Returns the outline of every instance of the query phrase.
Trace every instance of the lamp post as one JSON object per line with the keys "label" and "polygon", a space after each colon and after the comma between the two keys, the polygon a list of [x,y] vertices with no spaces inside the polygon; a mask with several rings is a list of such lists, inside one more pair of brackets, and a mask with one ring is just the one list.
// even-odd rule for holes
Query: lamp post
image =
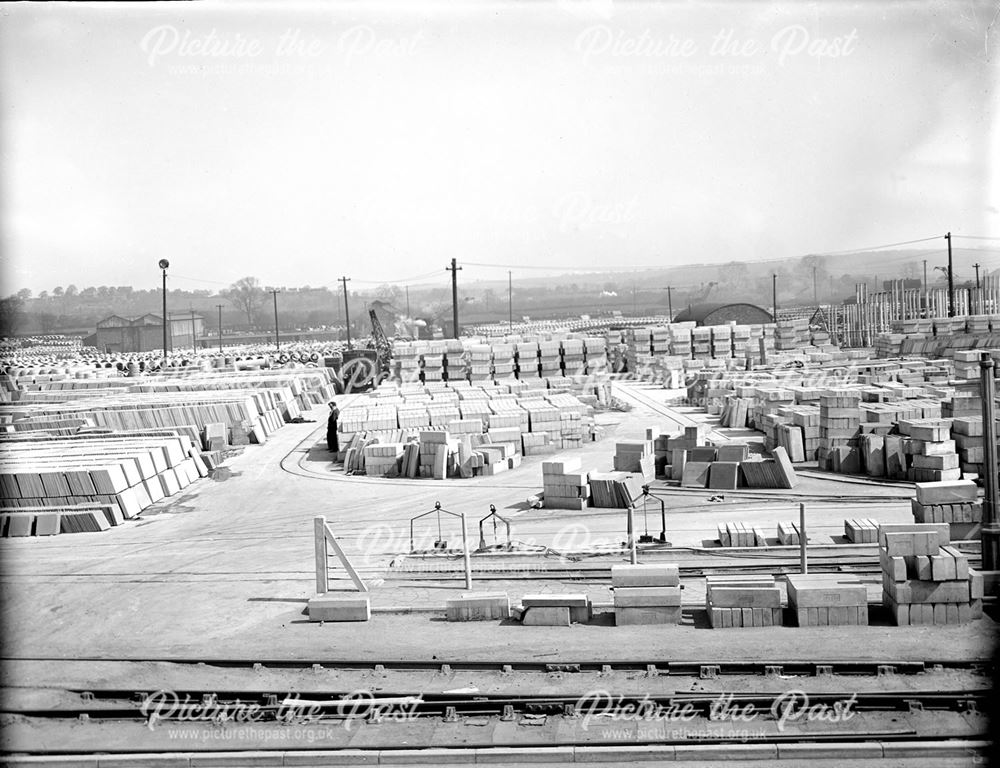
{"label": "lamp post", "polygon": [[162,293],[163,349],[163,359],[164,369],[166,366],[168,351],[168,336],[167,295],[167,270],[170,262],[166,259],[160,259],[157,265],[161,268],[162,274]]}

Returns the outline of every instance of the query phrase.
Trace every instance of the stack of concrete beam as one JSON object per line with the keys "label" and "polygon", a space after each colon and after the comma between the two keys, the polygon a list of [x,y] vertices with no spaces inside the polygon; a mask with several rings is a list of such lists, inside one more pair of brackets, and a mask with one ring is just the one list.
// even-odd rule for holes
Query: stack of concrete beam
{"label": "stack of concrete beam", "polygon": [[612,565],[612,585],[616,625],[678,624],[681,619],[681,591],[678,566],[674,564],[644,564],[640,565]]}
{"label": "stack of concrete beam", "polygon": [[781,594],[773,576],[765,575],[735,576],[706,576],[706,608],[712,628],[782,626]]}
{"label": "stack of concrete beam", "polygon": [[669,346],[670,354],[676,356],[686,359],[691,359],[693,352],[693,339],[692,328],[677,324],[671,324],[670,328],[671,338]]}
{"label": "stack of concrete beam", "polygon": [[955,391],[950,399],[942,402],[942,417],[982,417],[982,399],[978,391]]}
{"label": "stack of concrete beam", "polygon": [[732,324],[731,332],[732,334],[732,350],[734,358],[743,359],[753,359],[759,355],[759,351],[757,343],[752,338],[751,326]]}
{"label": "stack of concrete beam", "polygon": [[820,398],[820,446],[817,453],[821,468],[852,474],[860,473],[860,456],[857,449],[859,428],[861,421],[860,404],[861,394],[856,390],[826,390]]}
{"label": "stack of concrete beam", "polygon": [[898,626],[962,624],[982,616],[983,584],[981,575],[971,570],[966,556],[949,545],[948,527],[944,524],[915,524],[911,525],[883,525],[879,533],[880,560],[883,574],[883,601]]}
{"label": "stack of concrete beam", "polygon": [[915,523],[948,523],[950,539],[955,542],[979,537],[982,518],[982,502],[979,498],[977,485],[969,480],[916,483],[916,498],[911,500],[911,509]]}
{"label": "stack of concrete beam", "polygon": [[430,477],[436,479],[446,479],[448,470],[449,456],[457,450],[457,443],[453,443],[448,432],[441,430],[420,431],[419,446],[419,469],[418,473],[420,477]]}
{"label": "stack of concrete beam", "polygon": [[851,519],[845,520],[845,536],[847,540],[853,543],[878,543],[878,533],[879,525],[875,520],[867,519]]}
{"label": "stack of concrete beam", "polygon": [[405,443],[379,443],[366,446],[364,450],[365,471],[368,476],[378,476],[395,477],[399,476],[400,462],[403,456]]}
{"label": "stack of concrete beam", "polygon": [[793,521],[784,521],[777,524],[777,538],[780,545],[785,546],[797,546],[801,544],[802,535],[797,523]]}
{"label": "stack of concrete beam", "polygon": [[867,588],[858,577],[845,574],[790,574],[786,576],[789,605],[795,615],[798,626],[868,625],[868,607]]}
{"label": "stack of concrete beam", "polygon": [[636,371],[649,365],[652,361],[650,328],[629,328],[624,331],[626,350],[626,355],[630,371]]}
{"label": "stack of concrete beam", "polygon": [[961,479],[960,463],[955,441],[951,439],[951,419],[916,419],[898,421],[897,426],[899,432],[909,438],[903,449],[909,454],[909,467],[906,478],[915,482],[935,482]]}
{"label": "stack of concrete beam", "polygon": [[670,326],[654,326],[649,329],[650,333],[650,352],[655,356],[663,356],[670,355],[670,344],[672,335]]}
{"label": "stack of concrete beam", "polygon": [[584,509],[589,505],[590,489],[586,473],[581,470],[580,458],[575,457],[557,461],[542,462],[542,474],[544,499],[543,506],[547,509]]}
{"label": "stack of concrete beam", "polygon": [[395,372],[402,382],[414,382],[419,381],[421,374],[421,358],[423,346],[420,342],[405,343],[396,342],[393,346],[392,358],[396,367]]}
{"label": "stack of concrete beam", "polygon": [[520,381],[540,377],[539,364],[539,341],[522,340],[515,343],[516,374]]}
{"label": "stack of concrete beam", "polygon": [[711,327],[700,326],[692,329],[692,358],[698,360],[703,360],[712,359],[712,346],[711,342],[712,336]]}

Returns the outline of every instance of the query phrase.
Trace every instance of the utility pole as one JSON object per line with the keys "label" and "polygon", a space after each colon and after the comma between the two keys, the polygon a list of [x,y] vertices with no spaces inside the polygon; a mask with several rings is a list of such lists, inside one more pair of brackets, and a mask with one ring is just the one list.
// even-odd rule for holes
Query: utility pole
{"label": "utility pole", "polygon": [[271,289],[273,299],[275,326],[275,330],[276,350],[280,350],[279,326],[278,319],[277,296],[279,289]]}
{"label": "utility pole", "polygon": [[976,273],[976,286],[977,292],[980,288],[980,274],[979,272],[981,264],[977,263],[973,265],[975,269]]}
{"label": "utility pole", "polygon": [[195,326],[195,318],[193,310],[193,305],[189,303],[189,308],[191,324],[192,336],[192,349],[193,353],[197,352],[196,342],[195,339],[196,335]]}
{"label": "utility pole", "polygon": [[163,325],[163,364],[165,369],[168,352],[168,330],[167,303],[167,270],[170,262],[166,259],[160,259],[157,265],[161,268],[162,274],[162,303]]}
{"label": "utility pole", "polygon": [[926,258],[923,262],[923,290],[926,295],[927,289],[927,261]]}
{"label": "utility pole", "polygon": [[457,272],[463,268],[457,266],[457,259],[451,258],[451,267],[446,267],[446,271],[452,271],[452,287],[453,309],[453,327],[454,331],[453,336],[455,339],[459,339],[459,330],[457,282]]}
{"label": "utility pole", "polygon": [[219,350],[220,354],[223,353],[223,335],[222,316],[223,304],[217,304],[218,312],[219,343]]}
{"label": "utility pole", "polygon": [[951,234],[949,231],[945,237],[948,243],[948,313],[949,317],[955,317],[954,298],[953,269],[952,253]]}
{"label": "utility pole", "polygon": [[669,322],[673,322],[672,301],[672,286],[667,286],[666,288],[668,295],[668,312]]}
{"label": "utility pole", "polygon": [[997,524],[1000,511],[1000,492],[998,492],[998,473],[1000,469],[998,462],[994,368],[994,362],[989,352],[980,352],[981,396],[983,407],[984,472],[983,476],[985,493],[981,537],[982,566],[984,570],[997,570],[1000,557],[1000,528]]}
{"label": "utility pole", "polygon": [[410,310],[409,295],[408,286],[405,286],[406,304],[406,314],[408,319],[411,319]]}
{"label": "utility pole", "polygon": [[814,265],[812,269],[813,275],[814,304],[818,305],[817,275],[817,267]]}
{"label": "utility pole", "polygon": [[773,317],[773,321],[777,324],[777,311],[778,307],[777,304],[777,274],[773,272],[772,277],[772,295]]}
{"label": "utility pole", "polygon": [[349,310],[347,286],[346,283],[351,280],[345,276],[343,276],[338,280],[343,283],[345,315],[346,338],[348,349],[351,349],[350,329]]}
{"label": "utility pole", "polygon": [[512,271],[508,271],[508,308],[509,312],[508,325],[508,333],[512,335]]}

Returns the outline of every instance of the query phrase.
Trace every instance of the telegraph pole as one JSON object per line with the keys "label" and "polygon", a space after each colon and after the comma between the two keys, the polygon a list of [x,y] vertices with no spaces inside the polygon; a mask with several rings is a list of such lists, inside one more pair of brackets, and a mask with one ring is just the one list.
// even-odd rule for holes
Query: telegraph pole
{"label": "telegraph pole", "polygon": [[773,317],[774,322],[777,323],[777,311],[778,307],[777,302],[777,274],[773,272],[772,277],[772,295]]}
{"label": "telegraph pole", "polygon": [[189,303],[189,308],[191,324],[192,334],[192,350],[195,354],[197,350],[195,338],[196,337],[195,324],[195,318],[193,310],[193,305]]}
{"label": "telegraph pole", "polygon": [[163,324],[163,364],[165,369],[168,352],[168,330],[167,303],[167,270],[170,262],[166,259],[160,259],[157,265],[161,268],[162,274],[162,302]]}
{"label": "telegraph pole", "polygon": [[954,298],[953,269],[951,234],[949,231],[945,236],[948,243],[948,313],[949,317],[955,317]]}
{"label": "telegraph pole", "polygon": [[406,314],[408,319],[411,319],[410,310],[409,295],[408,286],[405,286],[406,304]]}
{"label": "telegraph pole", "polygon": [[223,353],[223,335],[222,316],[223,304],[217,304],[218,312],[219,343],[219,350],[220,354]]}
{"label": "telegraph pole", "polygon": [[667,286],[666,288],[668,295],[668,310],[669,322],[673,322],[672,299],[672,286]]}
{"label": "telegraph pole", "polygon": [[457,289],[457,271],[463,269],[457,265],[457,259],[451,258],[451,267],[446,267],[446,271],[452,271],[452,286],[453,308],[453,327],[454,331],[453,336],[456,340],[459,338],[458,294]]}
{"label": "telegraph pole", "polygon": [[976,286],[977,292],[980,288],[980,274],[979,272],[981,264],[977,263],[973,265],[975,269],[976,273]]}
{"label": "telegraph pole", "polygon": [[812,267],[813,277],[813,284],[814,300],[814,304],[818,305],[817,275],[817,268],[815,265]]}
{"label": "telegraph pole", "polygon": [[350,279],[343,275],[339,280],[343,285],[344,298],[345,316],[346,338],[348,349],[351,349],[350,327],[347,283]]}
{"label": "telegraph pole", "polygon": [[1000,467],[998,463],[995,396],[994,363],[989,352],[980,352],[980,363],[981,395],[983,405],[984,483],[985,492],[981,538],[982,565],[984,570],[997,570],[1000,557],[1000,531],[997,524],[1000,511],[1000,493],[998,493],[998,474]]}
{"label": "telegraph pole", "polygon": [[275,326],[275,330],[276,350],[280,350],[279,326],[278,321],[277,295],[280,291],[278,289],[271,289],[273,299]]}
{"label": "telegraph pole", "polygon": [[510,335],[512,332],[512,271],[508,271],[508,307],[509,311],[508,326],[508,331]]}

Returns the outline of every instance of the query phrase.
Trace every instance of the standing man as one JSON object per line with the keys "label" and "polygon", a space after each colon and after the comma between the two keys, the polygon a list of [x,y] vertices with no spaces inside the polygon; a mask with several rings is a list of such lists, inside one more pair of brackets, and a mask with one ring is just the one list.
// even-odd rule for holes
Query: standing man
{"label": "standing man", "polygon": [[338,424],[339,410],[336,405],[335,401],[329,402],[330,413],[328,418],[327,431],[327,440],[329,452],[339,453],[338,428]]}

